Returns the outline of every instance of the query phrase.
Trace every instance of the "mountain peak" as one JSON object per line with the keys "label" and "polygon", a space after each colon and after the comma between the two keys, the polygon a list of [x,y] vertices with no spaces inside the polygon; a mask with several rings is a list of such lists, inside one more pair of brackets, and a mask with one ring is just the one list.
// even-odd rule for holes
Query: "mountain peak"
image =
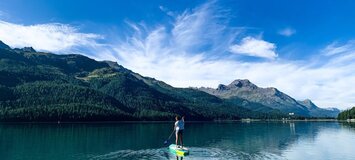
{"label": "mountain peak", "polygon": [[21,49],[24,51],[27,52],[36,52],[36,50],[32,47],[25,47]]}
{"label": "mountain peak", "polygon": [[4,43],[0,40],[0,49],[11,49],[8,45]]}
{"label": "mountain peak", "polygon": [[312,101],[310,99],[306,99],[302,101],[306,104],[313,105],[314,105]]}
{"label": "mountain peak", "polygon": [[309,104],[313,102],[309,99],[306,99],[302,101],[305,103],[309,103]]}
{"label": "mountain peak", "polygon": [[36,52],[36,50],[34,48],[30,47],[24,47],[22,48],[17,48],[13,49],[16,51],[25,52]]}
{"label": "mountain peak", "polygon": [[323,108],[326,110],[339,112],[341,111],[337,108],[331,107],[327,108]]}
{"label": "mountain peak", "polygon": [[308,108],[314,108],[312,109],[317,108],[318,108],[310,99],[306,99],[302,101],[301,100],[301,104],[307,107]]}
{"label": "mountain peak", "polygon": [[240,88],[245,87],[254,89],[258,87],[257,86],[249,81],[250,80],[244,79],[236,79],[238,80],[234,80],[230,85],[229,83],[228,87],[235,88]]}

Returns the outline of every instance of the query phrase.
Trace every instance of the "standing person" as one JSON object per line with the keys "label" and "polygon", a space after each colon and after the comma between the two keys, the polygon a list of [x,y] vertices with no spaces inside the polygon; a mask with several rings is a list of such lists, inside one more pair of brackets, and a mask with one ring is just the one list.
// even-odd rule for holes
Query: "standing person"
{"label": "standing person", "polygon": [[176,132],[176,145],[178,148],[178,141],[180,138],[180,144],[182,149],[183,147],[183,138],[184,122],[184,116],[182,116],[182,118],[178,115],[175,117],[176,121],[174,127],[174,128]]}

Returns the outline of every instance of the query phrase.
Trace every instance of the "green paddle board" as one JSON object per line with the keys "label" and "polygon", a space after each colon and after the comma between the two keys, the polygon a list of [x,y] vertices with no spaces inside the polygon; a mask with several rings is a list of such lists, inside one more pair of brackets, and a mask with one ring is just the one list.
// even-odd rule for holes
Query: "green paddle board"
{"label": "green paddle board", "polygon": [[189,154],[189,150],[185,147],[181,148],[181,147],[180,145],[178,149],[176,146],[176,144],[171,144],[169,147],[170,152],[175,154],[179,156],[185,156]]}

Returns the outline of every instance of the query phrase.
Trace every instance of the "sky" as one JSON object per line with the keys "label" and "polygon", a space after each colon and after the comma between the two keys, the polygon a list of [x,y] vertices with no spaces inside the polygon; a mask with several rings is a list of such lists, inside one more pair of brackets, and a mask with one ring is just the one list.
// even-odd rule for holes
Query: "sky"
{"label": "sky", "polygon": [[268,1],[254,0],[177,0],[173,1],[161,0],[148,1],[144,0],[127,1],[107,0],[103,1],[69,0],[0,0],[0,40],[12,47],[19,47],[31,46],[38,51],[50,52],[58,54],[82,54],[97,60],[107,60],[116,61],[121,65],[144,76],[156,78],[176,87],[210,87],[215,88],[220,84],[228,84],[237,79],[248,79],[260,87],[275,87],[298,100],[310,99],[321,108],[334,107],[345,109],[355,106],[355,9],[355,1],[349,0],[336,1],[324,0],[301,0],[295,1],[273,0]]}

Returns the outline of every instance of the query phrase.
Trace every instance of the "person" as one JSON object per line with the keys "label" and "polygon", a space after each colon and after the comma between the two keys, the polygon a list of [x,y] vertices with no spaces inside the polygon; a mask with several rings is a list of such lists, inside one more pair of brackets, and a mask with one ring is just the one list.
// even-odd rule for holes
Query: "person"
{"label": "person", "polygon": [[180,143],[182,149],[183,147],[183,138],[184,122],[184,116],[182,116],[182,118],[178,115],[175,117],[176,121],[174,127],[176,134],[176,145],[178,148],[178,141],[180,138]]}

